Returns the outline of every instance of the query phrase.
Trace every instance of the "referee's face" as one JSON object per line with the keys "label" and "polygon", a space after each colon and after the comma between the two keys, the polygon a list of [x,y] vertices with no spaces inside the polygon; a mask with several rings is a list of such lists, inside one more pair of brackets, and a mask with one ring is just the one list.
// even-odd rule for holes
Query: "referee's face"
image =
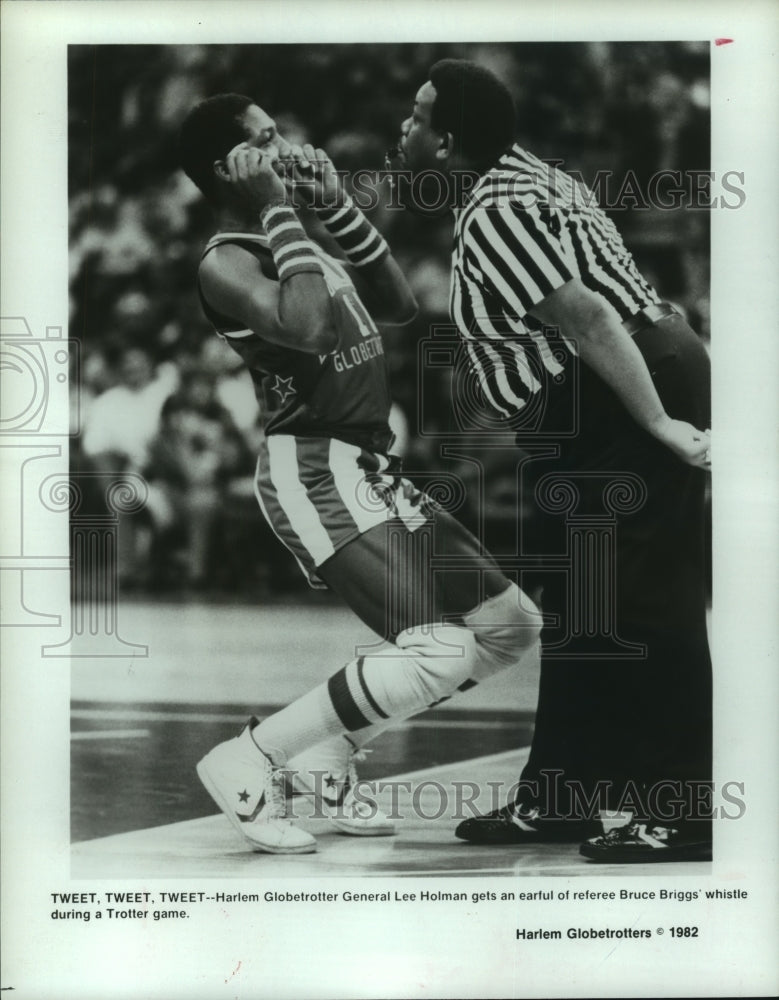
{"label": "referee's face", "polygon": [[432,129],[430,124],[433,105],[436,97],[436,89],[429,80],[419,90],[416,95],[412,115],[402,123],[400,147],[402,166],[414,172],[432,168],[440,170],[445,169],[446,164],[440,153],[446,144],[446,137]]}

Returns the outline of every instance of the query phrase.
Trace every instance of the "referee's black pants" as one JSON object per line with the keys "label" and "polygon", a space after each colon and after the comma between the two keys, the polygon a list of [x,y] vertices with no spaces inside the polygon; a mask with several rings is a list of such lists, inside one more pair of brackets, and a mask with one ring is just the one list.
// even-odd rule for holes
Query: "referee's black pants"
{"label": "referee's black pants", "polygon": [[[563,445],[553,472],[570,476],[580,494],[578,511],[603,512],[604,474],[628,473],[643,480],[647,497],[638,510],[616,515],[615,544],[616,631],[621,641],[646,646],[645,657],[590,659],[594,642],[585,636],[564,644],[564,658],[542,657],[539,701],[530,758],[522,774],[520,798],[541,807],[541,816],[586,820],[588,800],[608,808],[627,807],[639,818],[706,832],[711,775],[712,707],[711,666],[706,627],[708,534],[705,500],[707,473],[684,463],[634,423],[614,394],[585,365],[580,365],[579,433]],[[668,414],[703,429],[710,427],[710,376],[708,355],[700,340],[680,316],[674,315],[636,331],[635,336]],[[560,627],[545,628],[541,643],[550,648],[570,626],[570,581],[563,572],[544,573],[543,612],[560,616]],[[564,519],[550,516],[544,520],[544,551],[550,555],[564,551]]]}

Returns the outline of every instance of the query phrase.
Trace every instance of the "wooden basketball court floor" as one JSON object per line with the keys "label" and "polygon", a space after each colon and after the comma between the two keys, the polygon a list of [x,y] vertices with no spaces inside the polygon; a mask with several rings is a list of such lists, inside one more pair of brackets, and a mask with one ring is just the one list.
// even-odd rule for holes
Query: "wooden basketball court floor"
{"label": "wooden basketball court floor", "polygon": [[701,863],[626,866],[597,864],[580,857],[577,843],[489,847],[464,843],[453,836],[459,818],[503,804],[527,757],[537,692],[537,667],[520,678],[508,672],[380,735],[358,773],[376,788],[378,805],[398,817],[395,836],[362,838],[341,835],[325,819],[311,818],[296,804],[301,825],[317,836],[318,852],[296,857],[251,853],[200,785],[193,766],[214,744],[235,734],[251,714],[262,716],[305,692],[375,640],[374,635],[327,595],[315,595],[304,604],[231,604],[197,601],[123,603],[118,610],[118,632],[124,641],[148,645],[148,655],[73,658],[71,700],[71,873],[73,878],[219,878],[578,876],[703,875],[711,868]]}

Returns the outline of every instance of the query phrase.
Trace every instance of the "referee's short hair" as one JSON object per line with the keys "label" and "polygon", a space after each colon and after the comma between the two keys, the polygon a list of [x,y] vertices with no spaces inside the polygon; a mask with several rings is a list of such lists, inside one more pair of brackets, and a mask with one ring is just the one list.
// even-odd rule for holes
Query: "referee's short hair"
{"label": "referee's short hair", "polygon": [[181,165],[185,172],[209,200],[213,202],[216,192],[213,164],[217,160],[224,159],[233,148],[247,138],[241,119],[248,108],[255,103],[254,99],[243,95],[229,93],[218,95],[205,99],[192,108],[182,124],[179,137],[179,154]]}
{"label": "referee's short hair", "polygon": [[443,59],[434,64],[430,71],[429,78],[436,91],[436,96],[431,112],[431,127],[437,132],[450,132],[454,137],[455,151],[465,156],[480,168],[490,167],[511,144],[515,137],[515,108],[511,92],[491,71],[471,61],[459,59]]}

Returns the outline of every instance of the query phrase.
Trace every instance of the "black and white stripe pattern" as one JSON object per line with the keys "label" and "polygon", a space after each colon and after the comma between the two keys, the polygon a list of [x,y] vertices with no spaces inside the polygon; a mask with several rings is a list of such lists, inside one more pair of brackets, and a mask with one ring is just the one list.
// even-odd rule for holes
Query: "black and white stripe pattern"
{"label": "black and white stripe pattern", "polygon": [[333,707],[345,729],[351,733],[389,718],[389,714],[377,701],[366,680],[364,669],[365,657],[359,657],[331,676],[328,682],[328,693]]}
{"label": "black and white stripe pattern", "polygon": [[349,196],[345,196],[342,204],[335,207],[317,210],[317,214],[344,252],[351,263],[358,268],[378,261],[389,253],[389,245],[353,202]]}
{"label": "black and white stripe pattern", "polygon": [[660,299],[638,271],[614,224],[594,202],[593,194],[571,177],[515,145],[475,186],[465,207],[458,211],[455,227],[450,307],[475,374],[488,403],[506,417],[522,408],[548,377],[558,375],[575,347],[561,334],[554,346],[527,316],[532,307],[575,276],[607,300],[623,320]]}

